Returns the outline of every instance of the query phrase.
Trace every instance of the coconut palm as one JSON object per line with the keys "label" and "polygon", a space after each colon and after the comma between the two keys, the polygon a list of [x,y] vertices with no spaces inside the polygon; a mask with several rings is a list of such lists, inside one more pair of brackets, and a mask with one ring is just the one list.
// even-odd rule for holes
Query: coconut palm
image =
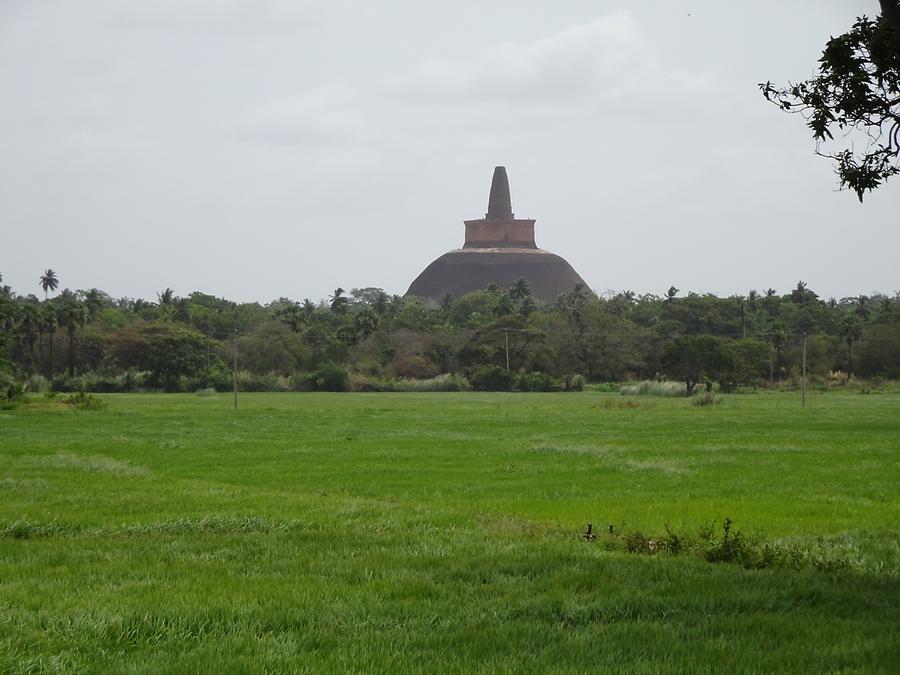
{"label": "coconut palm", "polygon": [[104,303],[104,293],[95,287],[86,292],[80,292],[85,306],[90,316],[92,321],[96,319],[99,312],[103,309]]}
{"label": "coconut palm", "polygon": [[330,297],[330,310],[336,314],[344,314],[346,311],[348,303],[348,299],[344,296],[345,290],[339,287],[338,287]]}
{"label": "coconut palm", "polygon": [[390,297],[381,289],[376,296],[373,305],[373,309],[378,316],[383,316],[387,313]]}
{"label": "coconut palm", "polygon": [[309,298],[305,298],[301,305],[300,310],[304,320],[307,323],[312,323],[316,313],[316,305]]}
{"label": "coconut palm", "polygon": [[27,358],[26,371],[33,371],[34,355],[34,346],[40,321],[40,314],[37,306],[29,303],[22,303],[19,308],[18,315],[18,327],[21,341],[24,347],[24,352]]}
{"label": "coconut palm", "polygon": [[69,339],[69,373],[73,378],[75,374],[75,339],[77,328],[83,326],[90,318],[86,307],[74,297],[67,297],[65,301],[60,308],[59,315],[60,323],[66,326]]}
{"label": "coconut palm", "polygon": [[54,336],[58,323],[57,309],[54,303],[45,303],[42,307],[42,323],[44,328],[48,334],[49,357],[48,372],[50,378],[52,379],[54,375],[54,355],[53,348]]}
{"label": "coconut palm", "polygon": [[498,317],[506,316],[515,312],[515,304],[509,293],[503,292],[498,296],[496,305],[493,310],[494,315]]}
{"label": "coconut palm", "polygon": [[523,316],[528,317],[536,310],[537,304],[533,297],[534,296],[529,295],[523,299],[520,305],[519,309],[519,313]]}
{"label": "coconut palm", "polygon": [[158,298],[160,306],[172,305],[174,298],[174,292],[172,289],[167,287],[166,289],[161,292],[157,293]]}
{"label": "coconut palm", "polygon": [[55,291],[59,285],[59,280],[53,269],[48,268],[40,278],[40,284],[45,293],[45,300],[48,300],[48,291]]}
{"label": "coconut palm", "polygon": [[509,291],[509,296],[516,301],[521,301],[525,298],[531,296],[531,289],[528,280],[523,277],[515,280]]}
{"label": "coconut palm", "polygon": [[848,378],[852,376],[852,349],[853,343],[858,341],[861,337],[862,333],[862,323],[859,317],[855,314],[850,314],[842,318],[840,325],[840,332],[847,345],[848,353]]}
{"label": "coconut palm", "polygon": [[370,309],[366,308],[354,317],[354,328],[357,334],[364,339],[373,333],[377,328],[379,323],[378,316]]}

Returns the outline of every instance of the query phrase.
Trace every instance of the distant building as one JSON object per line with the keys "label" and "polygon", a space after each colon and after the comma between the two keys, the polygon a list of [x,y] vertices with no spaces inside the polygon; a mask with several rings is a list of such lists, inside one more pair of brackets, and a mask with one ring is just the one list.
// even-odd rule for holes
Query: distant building
{"label": "distant building", "polygon": [[465,221],[465,242],[463,248],[448,252],[435,260],[412,282],[406,294],[440,302],[447,293],[455,297],[495,284],[501,288],[509,288],[519,278],[527,279],[534,297],[540,301],[553,302],[560,294],[573,291],[576,285],[588,286],[564,258],[536,247],[534,232],[535,220],[516,219],[512,211],[508,178],[505,167],[499,166],[494,170],[486,218]]}

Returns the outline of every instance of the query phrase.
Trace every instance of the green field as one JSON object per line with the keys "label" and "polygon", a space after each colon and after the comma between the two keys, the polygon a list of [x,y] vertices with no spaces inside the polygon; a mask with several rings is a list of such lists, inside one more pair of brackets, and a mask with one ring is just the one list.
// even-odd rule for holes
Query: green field
{"label": "green field", "polygon": [[[235,413],[228,395],[109,395],[101,410],[82,410],[44,399],[0,412],[0,672],[406,672],[646,671],[651,672],[897,672],[900,656],[900,395],[816,394],[804,411],[796,394],[726,395],[719,406],[693,407],[687,399],[634,398],[589,392],[574,394],[247,394]],[[802,555],[795,562],[749,569],[737,563],[712,563],[696,553],[629,553],[622,537],[638,531],[651,538],[670,531],[691,535],[727,517],[744,533]],[[596,524],[597,540],[581,539],[587,521]]]}

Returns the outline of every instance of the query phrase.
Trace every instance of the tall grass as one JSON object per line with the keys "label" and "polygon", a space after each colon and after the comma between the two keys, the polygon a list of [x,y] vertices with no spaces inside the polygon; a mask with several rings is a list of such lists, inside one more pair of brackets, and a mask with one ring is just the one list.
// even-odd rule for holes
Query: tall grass
{"label": "tall grass", "polygon": [[622,386],[618,389],[620,394],[628,396],[642,395],[666,397],[681,397],[686,396],[687,391],[685,383],[681,382],[646,380],[637,383]]}

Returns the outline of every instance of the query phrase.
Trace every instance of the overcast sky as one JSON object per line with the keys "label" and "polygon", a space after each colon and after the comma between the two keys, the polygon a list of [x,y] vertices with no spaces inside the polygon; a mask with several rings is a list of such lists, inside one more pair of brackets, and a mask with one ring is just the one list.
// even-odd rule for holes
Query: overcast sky
{"label": "overcast sky", "polygon": [[490,0],[448,2],[329,0],[0,0],[0,274],[18,293],[39,293],[38,278],[47,266],[56,270],[64,288],[102,288],[113,295],[152,298],[166,286],[182,296],[196,290],[243,301],[326,297],[335,287],[377,286],[399,294],[432,259],[463,244],[463,220],[484,216],[493,165],[507,165],[516,216],[536,219],[537,245],[566,257],[593,289],[662,293],[669,287],[725,295],[772,287],[784,294],[801,279],[824,297],[900,290],[900,178],[858,203],[852,193],[838,192],[830,163],[816,156],[802,118],[782,114],[758,95],[757,82],[808,78],[829,35],[844,32],[859,13],[876,14],[876,0],[696,1]]}

